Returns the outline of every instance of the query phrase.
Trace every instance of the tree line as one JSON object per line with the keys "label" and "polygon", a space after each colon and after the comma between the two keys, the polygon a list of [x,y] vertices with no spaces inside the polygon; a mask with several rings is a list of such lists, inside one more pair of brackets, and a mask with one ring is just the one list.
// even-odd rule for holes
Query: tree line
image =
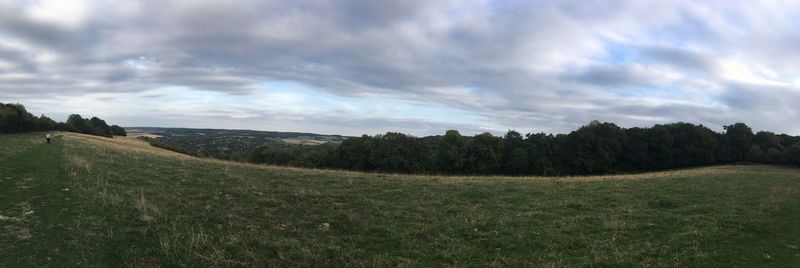
{"label": "tree line", "polygon": [[127,134],[124,128],[116,125],[109,126],[105,121],[97,117],[88,118],[84,118],[77,114],[69,115],[67,122],[57,122],[44,115],[36,116],[27,111],[23,105],[19,104],[6,104],[0,103],[0,133],[18,133],[40,131],[63,131],[110,137],[114,135],[119,136],[126,136]]}
{"label": "tree line", "polygon": [[486,133],[470,136],[462,136],[458,131],[450,130],[441,136],[416,137],[400,133],[391,132],[380,135],[349,138],[337,146],[310,146],[306,145],[262,146],[252,151],[248,157],[249,162],[308,167],[404,173],[490,175],[575,175],[606,174],[649,171],[698,166],[743,162],[782,164],[800,166],[800,137],[763,131],[755,133],[746,124],[740,123],[725,126],[721,134],[704,126],[681,122],[654,126],[647,128],[622,128],[612,123],[602,123],[594,121],[567,134],[521,133],[511,130],[501,137]]}

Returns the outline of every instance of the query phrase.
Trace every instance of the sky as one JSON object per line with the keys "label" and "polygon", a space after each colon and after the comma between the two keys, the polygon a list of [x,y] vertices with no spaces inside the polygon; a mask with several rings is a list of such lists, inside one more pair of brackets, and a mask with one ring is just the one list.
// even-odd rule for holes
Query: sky
{"label": "sky", "polygon": [[510,129],[522,132],[567,133],[593,120],[613,122],[623,127],[641,127],[681,121],[702,124],[720,132],[723,126],[743,121],[754,129],[800,135],[800,1],[698,1],[570,0],[548,1],[450,0],[256,1],[245,0],[43,1],[0,0],[0,103],[23,103],[33,114],[44,114],[63,122],[70,113],[101,117],[110,123],[126,126],[229,128],[355,135],[396,131],[420,136],[442,134],[450,128],[468,135],[485,132],[500,134]]}

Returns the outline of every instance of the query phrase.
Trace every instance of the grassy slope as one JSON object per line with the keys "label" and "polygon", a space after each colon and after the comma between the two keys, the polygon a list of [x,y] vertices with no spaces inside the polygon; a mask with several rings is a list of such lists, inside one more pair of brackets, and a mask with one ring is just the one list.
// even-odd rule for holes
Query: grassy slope
{"label": "grassy slope", "polygon": [[53,145],[42,144],[41,137],[28,135],[0,136],[0,266],[191,266],[195,265],[300,266],[432,266],[447,265],[466,266],[507,265],[522,266],[797,266],[800,262],[800,184],[800,169],[763,166],[730,166],[638,175],[564,179],[542,178],[480,178],[383,175],[265,167],[192,158],[149,147],[134,140],[119,138],[114,140],[71,134],[56,138]]}

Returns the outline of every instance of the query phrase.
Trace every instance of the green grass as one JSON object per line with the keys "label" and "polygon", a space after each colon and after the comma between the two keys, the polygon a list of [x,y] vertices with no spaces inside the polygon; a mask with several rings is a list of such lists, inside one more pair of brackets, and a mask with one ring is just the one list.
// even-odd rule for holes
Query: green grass
{"label": "green grass", "polygon": [[521,266],[552,267],[592,266],[605,267],[638,266],[797,267],[800,263],[800,169],[766,166],[728,166],[630,176],[616,176],[593,178],[482,178],[391,175],[265,167],[191,158],[144,147],[124,138],[112,140],[70,134],[55,138],[53,145],[42,144],[38,135],[0,135],[0,216],[0,267],[29,266],[348,266]]}

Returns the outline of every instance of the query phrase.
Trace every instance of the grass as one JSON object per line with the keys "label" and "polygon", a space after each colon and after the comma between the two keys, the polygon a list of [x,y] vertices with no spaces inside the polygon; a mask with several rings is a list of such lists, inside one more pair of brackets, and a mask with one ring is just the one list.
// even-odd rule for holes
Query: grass
{"label": "grass", "polygon": [[800,169],[770,166],[725,166],[631,175],[563,178],[463,177],[411,176],[271,167],[194,158],[151,147],[130,138],[107,139],[66,133],[47,146],[38,135],[0,135],[0,267],[27,266],[316,266],[532,266],[539,267],[592,266],[603,267],[638,266],[797,267],[800,259]]}

